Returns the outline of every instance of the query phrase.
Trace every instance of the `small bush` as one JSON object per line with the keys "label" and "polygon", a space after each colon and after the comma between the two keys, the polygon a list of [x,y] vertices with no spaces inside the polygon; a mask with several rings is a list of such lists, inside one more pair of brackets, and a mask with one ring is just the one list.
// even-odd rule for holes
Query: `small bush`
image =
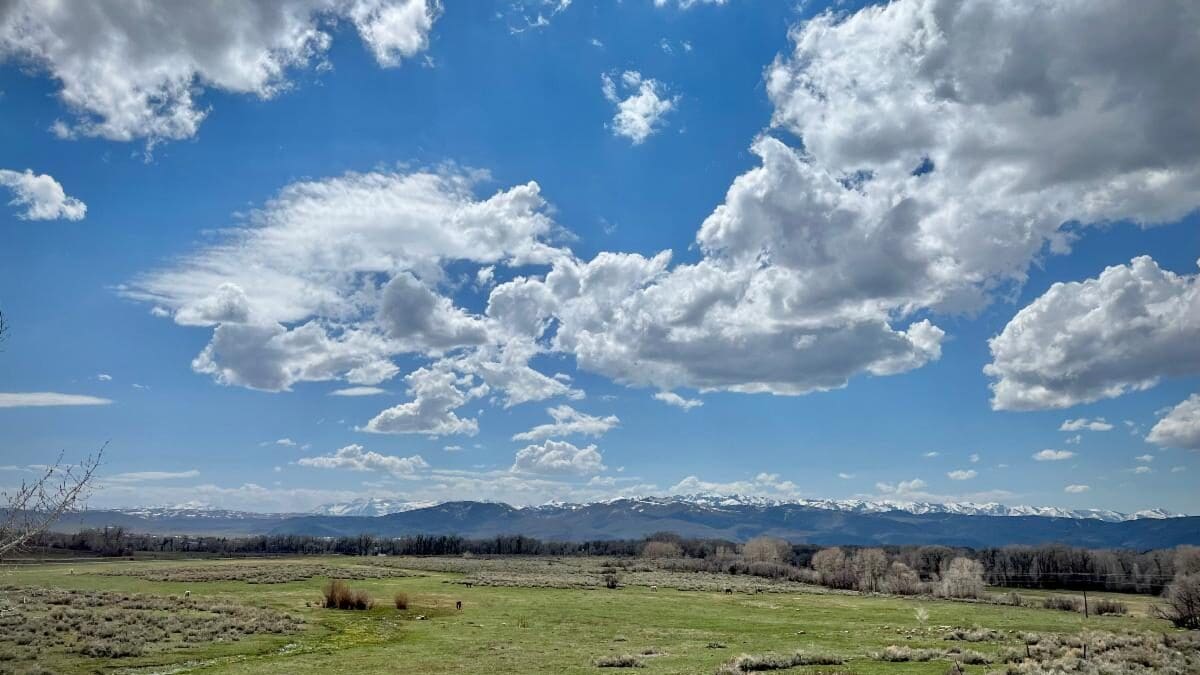
{"label": "small bush", "polygon": [[947,654],[948,657],[956,659],[959,662],[969,665],[984,665],[990,663],[991,659],[986,655],[980,652],[971,650],[965,650],[960,653],[953,653]]}
{"label": "small bush", "polygon": [[595,659],[594,663],[597,667],[606,668],[640,668],[645,667],[644,662],[636,656],[629,654],[620,655],[606,656]]}
{"label": "small bush", "polygon": [[1073,597],[1056,595],[1045,598],[1043,602],[1043,607],[1047,609],[1077,612],[1082,612],[1082,602],[1078,599]]}
{"label": "small bush", "polygon": [[364,591],[356,591],[353,595],[353,608],[357,610],[367,610],[372,608],[374,603],[370,595]]}
{"label": "small bush", "polygon": [[1090,607],[1093,612],[1097,615],[1124,615],[1128,613],[1128,607],[1122,602],[1105,598],[1101,598],[1092,603]]}
{"label": "small bush", "polygon": [[324,599],[324,608],[335,609],[343,608],[350,603],[351,592],[349,586],[344,581],[336,580],[332,580],[324,586],[322,591]]}
{"label": "small bush", "polygon": [[394,595],[394,604],[396,609],[401,610],[407,610],[409,603],[409,598],[406,592],[396,592]]}
{"label": "small bush", "polygon": [[611,572],[605,574],[603,578],[605,587],[609,589],[614,589],[618,588],[619,582],[618,574]]}
{"label": "small bush", "polygon": [[373,606],[373,601],[370,595],[363,591],[352,591],[346,582],[339,580],[332,580],[323,588],[324,608],[347,610],[367,610]]}
{"label": "small bush", "polygon": [[1016,607],[1020,607],[1024,605],[1023,597],[1018,593],[1014,591],[1006,594],[1001,598],[1000,603],[1010,605]]}

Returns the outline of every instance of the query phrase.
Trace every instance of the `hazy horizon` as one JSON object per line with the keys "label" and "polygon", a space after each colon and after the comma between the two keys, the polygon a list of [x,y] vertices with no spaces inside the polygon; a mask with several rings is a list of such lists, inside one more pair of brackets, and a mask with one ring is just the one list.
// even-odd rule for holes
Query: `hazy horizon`
{"label": "hazy horizon", "polygon": [[0,12],[0,309],[9,328],[0,351],[0,489],[11,488],[59,455],[73,462],[107,444],[91,508],[192,505],[259,512],[296,512],[364,497],[416,501],[584,502],[623,496],[716,493],[786,499],[857,499],[1199,513],[1200,384],[1200,73],[1199,10],[1189,2],[998,5],[901,0],[889,4],[723,0],[524,0],[489,3],[284,1],[266,6],[72,4],[15,3]]}

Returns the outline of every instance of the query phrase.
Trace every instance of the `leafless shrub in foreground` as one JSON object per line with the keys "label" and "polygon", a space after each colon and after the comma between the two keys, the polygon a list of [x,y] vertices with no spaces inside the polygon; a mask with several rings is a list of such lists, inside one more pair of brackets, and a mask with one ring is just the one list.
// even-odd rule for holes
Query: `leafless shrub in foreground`
{"label": "leafless shrub in foreground", "polygon": [[1166,590],[1162,597],[1164,605],[1154,607],[1157,615],[1172,622],[1176,627],[1190,629],[1200,629],[1200,573],[1191,574],[1185,573],[1176,576],[1174,580]]}
{"label": "leafless shrub in foreground", "polygon": [[65,464],[61,452],[52,465],[43,468],[36,478],[23,482],[14,490],[0,493],[4,503],[0,523],[0,561],[20,550],[27,542],[48,530],[67,513],[76,509],[87,498],[96,471],[100,464],[107,442],[96,454],[88,457],[77,465]]}

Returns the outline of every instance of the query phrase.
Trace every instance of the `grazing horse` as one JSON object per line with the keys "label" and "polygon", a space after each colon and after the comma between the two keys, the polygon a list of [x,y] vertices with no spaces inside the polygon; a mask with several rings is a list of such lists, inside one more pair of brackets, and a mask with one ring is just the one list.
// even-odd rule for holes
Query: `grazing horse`
{"label": "grazing horse", "polygon": [[462,601],[460,600],[456,602],[456,609],[458,610],[462,610]]}

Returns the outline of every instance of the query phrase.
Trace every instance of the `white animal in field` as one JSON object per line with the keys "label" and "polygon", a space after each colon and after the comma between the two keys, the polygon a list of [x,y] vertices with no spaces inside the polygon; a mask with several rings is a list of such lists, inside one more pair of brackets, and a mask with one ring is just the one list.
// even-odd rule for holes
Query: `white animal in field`
{"label": "white animal in field", "polygon": [[649,588],[651,588],[651,591],[657,591],[657,586],[655,585],[653,585]]}
{"label": "white animal in field", "polygon": [[185,590],[184,593],[184,597],[190,597],[190,590]]}

